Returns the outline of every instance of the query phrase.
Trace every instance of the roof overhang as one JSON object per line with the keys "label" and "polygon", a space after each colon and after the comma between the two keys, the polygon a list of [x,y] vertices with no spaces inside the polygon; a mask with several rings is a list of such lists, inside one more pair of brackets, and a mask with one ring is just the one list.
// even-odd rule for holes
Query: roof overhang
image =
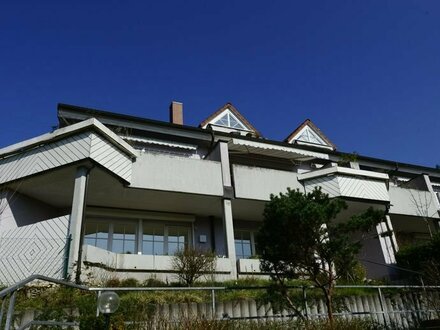
{"label": "roof overhang", "polygon": [[82,122],[15,144],[0,150],[0,184],[17,180],[62,167],[83,162],[85,160],[91,160],[105,168],[126,182],[131,180],[132,163],[137,153],[135,149],[97,120],[92,118]]}
{"label": "roof overhang", "polygon": [[328,160],[329,158],[328,154],[312,151],[305,150],[293,147],[282,146],[271,144],[253,141],[238,139],[234,138],[228,142],[229,150],[238,152],[247,153],[257,154],[272,157],[294,160],[304,161],[319,158],[317,159],[321,159]]}
{"label": "roof overhang", "polygon": [[0,149],[0,159],[7,157],[11,155],[25,151],[41,145],[56,141],[66,137],[71,136],[83,131],[89,130],[93,130],[102,135],[116,147],[126,154],[131,158],[136,158],[137,155],[135,149],[130,146],[130,145],[95,118],[91,118],[75,124],[62,128],[56,130],[52,132],[41,135]]}

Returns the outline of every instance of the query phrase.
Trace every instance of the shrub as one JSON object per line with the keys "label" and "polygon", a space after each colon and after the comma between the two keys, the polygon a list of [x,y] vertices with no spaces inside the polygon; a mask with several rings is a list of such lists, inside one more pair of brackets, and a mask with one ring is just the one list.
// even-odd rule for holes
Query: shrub
{"label": "shrub", "polygon": [[172,266],[173,270],[177,273],[178,280],[188,286],[192,286],[196,280],[205,275],[212,275],[214,272],[216,264],[216,257],[214,253],[209,251],[205,251],[197,248],[189,247],[179,251],[173,256]]}

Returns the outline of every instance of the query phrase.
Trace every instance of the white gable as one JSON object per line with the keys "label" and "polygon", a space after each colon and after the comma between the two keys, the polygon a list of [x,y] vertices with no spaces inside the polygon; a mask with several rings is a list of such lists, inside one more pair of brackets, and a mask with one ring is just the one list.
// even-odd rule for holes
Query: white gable
{"label": "white gable", "polygon": [[290,143],[297,142],[307,144],[311,144],[324,147],[333,149],[333,147],[329,144],[312,128],[308,125],[305,125],[299,132],[288,141]]}

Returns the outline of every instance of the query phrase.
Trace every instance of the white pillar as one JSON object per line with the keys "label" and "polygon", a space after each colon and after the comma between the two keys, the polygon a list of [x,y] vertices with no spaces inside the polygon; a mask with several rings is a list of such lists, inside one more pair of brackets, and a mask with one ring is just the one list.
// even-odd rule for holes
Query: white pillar
{"label": "white pillar", "polygon": [[232,212],[231,199],[223,199],[223,225],[225,234],[226,246],[226,252],[231,264],[231,276],[235,278],[237,277],[236,260],[236,255],[234,239],[234,234],[233,221]]}
{"label": "white pillar", "polygon": [[71,277],[71,280],[74,275],[75,266],[78,261],[78,255],[80,247],[81,230],[82,226],[83,215],[87,181],[88,168],[82,166],[77,169],[74,186],[72,206],[69,222],[69,235],[71,240],[70,243],[69,254],[68,256],[67,275]]}
{"label": "white pillar", "polygon": [[231,264],[231,276],[235,279],[237,276],[237,267],[235,246],[234,235],[234,229],[232,211],[232,205],[231,198],[233,198],[233,193],[231,176],[230,169],[228,146],[227,142],[219,141],[218,145],[222,169],[222,175],[224,191],[224,198],[222,203],[223,213],[223,225],[225,234],[226,252]]}

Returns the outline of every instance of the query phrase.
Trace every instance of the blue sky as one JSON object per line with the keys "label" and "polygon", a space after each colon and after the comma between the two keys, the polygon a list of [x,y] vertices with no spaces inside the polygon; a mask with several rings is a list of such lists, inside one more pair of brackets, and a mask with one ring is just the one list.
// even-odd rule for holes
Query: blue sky
{"label": "blue sky", "polygon": [[302,1],[3,1],[0,6],[0,146],[5,146],[49,131],[56,122],[56,104],[60,102],[168,121],[168,105],[172,99],[184,102],[185,124],[196,125],[229,100],[268,139],[282,140],[305,119],[309,118],[343,151],[392,160],[429,166],[440,164],[440,12],[440,2],[436,0]]}

